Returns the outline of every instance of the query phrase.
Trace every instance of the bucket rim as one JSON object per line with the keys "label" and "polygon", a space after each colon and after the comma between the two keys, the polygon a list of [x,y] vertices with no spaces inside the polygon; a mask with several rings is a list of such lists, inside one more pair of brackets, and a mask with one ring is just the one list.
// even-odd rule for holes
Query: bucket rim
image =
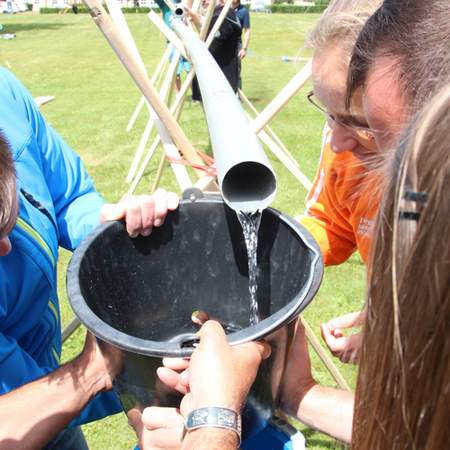
{"label": "bucket rim", "polygon": [[[98,338],[125,351],[147,356],[162,357],[190,357],[195,347],[177,347],[175,342],[149,340],[130,335],[114,328],[94,313],[85,300],[77,281],[82,261],[87,249],[98,237],[105,230],[116,225],[119,221],[112,221],[100,225],[91,232],[82,242],[74,252],[69,263],[66,275],[66,285],[69,302],[75,314],[83,325]],[[311,235],[301,224],[290,217],[273,208],[267,208],[263,211],[274,215],[297,234],[305,245],[313,254],[312,262],[309,270],[308,279],[303,288],[285,306],[256,324],[226,335],[228,342],[232,345],[237,345],[247,342],[259,340],[272,333],[293,320],[306,308],[314,297],[321,283],[323,275],[322,255],[319,246]],[[196,198],[195,203],[216,203],[225,204],[222,200],[215,197],[209,198]],[[180,205],[194,203],[192,200],[181,200]]]}

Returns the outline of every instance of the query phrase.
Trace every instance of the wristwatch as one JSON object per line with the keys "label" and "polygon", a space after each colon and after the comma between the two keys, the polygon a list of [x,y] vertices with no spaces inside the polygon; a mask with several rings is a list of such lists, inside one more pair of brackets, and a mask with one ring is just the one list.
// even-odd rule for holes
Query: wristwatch
{"label": "wristwatch", "polygon": [[185,431],[188,432],[200,428],[208,427],[228,429],[234,431],[238,436],[239,446],[241,442],[241,430],[242,426],[241,421],[241,416],[231,409],[219,407],[204,407],[192,411],[187,417],[185,421]]}

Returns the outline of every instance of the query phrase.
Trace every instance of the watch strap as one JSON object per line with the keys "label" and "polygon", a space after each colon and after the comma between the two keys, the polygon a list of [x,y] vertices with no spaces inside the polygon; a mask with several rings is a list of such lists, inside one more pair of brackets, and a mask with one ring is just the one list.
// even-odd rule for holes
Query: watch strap
{"label": "watch strap", "polygon": [[185,423],[186,432],[200,428],[208,427],[228,429],[233,431],[238,435],[239,445],[241,441],[241,416],[231,409],[220,407],[204,407],[192,411],[187,417]]}

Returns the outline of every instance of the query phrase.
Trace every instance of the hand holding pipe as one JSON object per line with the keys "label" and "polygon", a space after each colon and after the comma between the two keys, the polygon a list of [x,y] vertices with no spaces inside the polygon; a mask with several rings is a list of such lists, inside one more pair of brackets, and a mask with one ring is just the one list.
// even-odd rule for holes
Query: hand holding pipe
{"label": "hand holding pipe", "polygon": [[219,186],[225,202],[234,210],[246,212],[265,209],[269,205],[275,196],[276,190],[276,181],[275,174],[251,125],[228,81],[205,45],[182,21],[183,13],[182,8],[177,8],[174,13],[172,25],[175,32],[183,42],[197,75],[218,173]]}

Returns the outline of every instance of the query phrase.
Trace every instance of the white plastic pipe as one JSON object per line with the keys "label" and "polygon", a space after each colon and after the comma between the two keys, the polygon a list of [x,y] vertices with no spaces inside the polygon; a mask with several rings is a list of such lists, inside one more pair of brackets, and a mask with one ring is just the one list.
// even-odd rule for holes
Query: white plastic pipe
{"label": "white plastic pipe", "polygon": [[202,97],[203,105],[207,122],[218,173],[219,186],[224,200],[232,209],[239,211],[250,211],[261,210],[269,206],[276,194],[276,177],[267,157],[248,119],[228,81],[210,53],[207,46],[182,21],[183,10],[176,8],[172,22],[172,27],[183,43],[190,59],[195,69]]}

